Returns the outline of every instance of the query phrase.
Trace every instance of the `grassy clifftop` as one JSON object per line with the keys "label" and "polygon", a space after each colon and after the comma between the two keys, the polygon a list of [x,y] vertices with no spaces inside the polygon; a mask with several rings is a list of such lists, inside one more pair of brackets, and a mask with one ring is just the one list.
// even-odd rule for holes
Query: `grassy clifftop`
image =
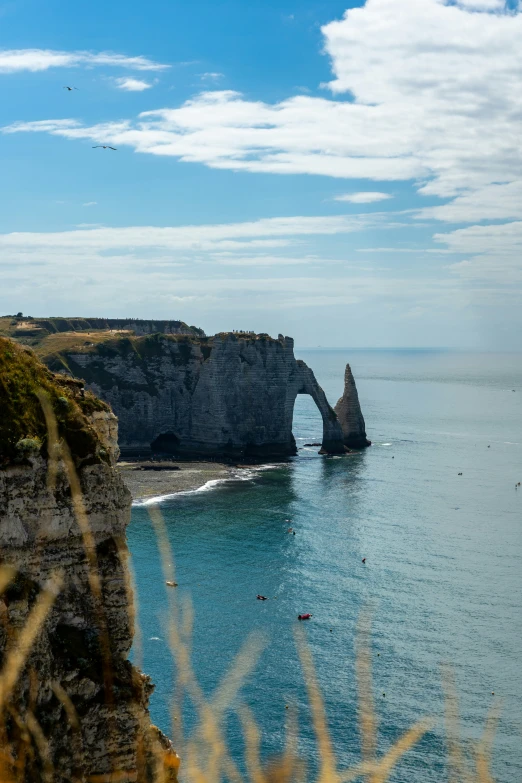
{"label": "grassy clifftop", "polygon": [[184,322],[173,320],[114,319],[92,318],[35,318],[19,316],[0,316],[0,336],[9,337],[25,345],[38,349],[50,339],[70,341],[91,341],[109,339],[116,334],[131,334],[140,335],[156,333],[164,333],[204,337],[205,333],[197,327],[188,325]]}
{"label": "grassy clifftop", "polygon": [[62,333],[47,336],[35,349],[36,354],[55,372],[66,371],[74,375],[76,371],[69,367],[70,361],[69,357],[73,354],[86,354],[95,355],[101,359],[120,357],[134,356],[137,362],[162,355],[169,343],[177,346],[180,363],[186,363],[191,359],[193,346],[199,346],[205,359],[209,357],[215,339],[229,339],[256,343],[277,342],[267,334],[238,333],[224,332],[211,337],[192,335],[175,335],[158,333],[140,336],[121,332],[117,334],[104,332],[82,334]]}
{"label": "grassy clifftop", "polygon": [[58,423],[59,435],[66,440],[74,457],[80,461],[89,457],[98,461],[104,458],[97,435],[89,421],[89,416],[95,411],[108,411],[109,407],[90,393],[81,391],[81,382],[55,375],[41,363],[32,351],[0,336],[0,465],[16,460],[21,461],[31,455],[46,450],[47,430],[44,416],[38,395],[41,390],[48,396]]}

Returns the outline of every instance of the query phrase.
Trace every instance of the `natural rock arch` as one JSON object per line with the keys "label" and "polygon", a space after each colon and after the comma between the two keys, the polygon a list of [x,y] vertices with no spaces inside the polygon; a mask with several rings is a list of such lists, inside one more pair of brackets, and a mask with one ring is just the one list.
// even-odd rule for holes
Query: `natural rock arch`
{"label": "natural rock arch", "polygon": [[294,403],[298,394],[310,394],[323,419],[323,450],[327,453],[342,453],[346,452],[341,425],[311,369],[302,361],[295,358],[293,339],[281,335],[276,339],[264,334],[225,333],[206,338],[158,334],[113,340],[110,344],[89,347],[81,352],[69,351],[59,357],[73,374],[84,379],[87,385],[111,405],[119,420],[120,446],[124,458],[151,453],[151,445],[169,434],[179,438],[179,444],[171,439],[172,451],[182,456],[275,459],[295,455],[296,449],[292,429]]}
{"label": "natural rock arch", "polygon": [[295,440],[292,432],[295,401],[298,395],[309,395],[313,400],[322,418],[323,426],[322,451],[329,453],[344,453],[346,450],[344,445],[342,429],[335,412],[329,404],[322,388],[318,383],[312,370],[301,360],[295,360],[295,371],[290,379],[287,392],[287,409],[289,413],[288,427],[295,447]]}

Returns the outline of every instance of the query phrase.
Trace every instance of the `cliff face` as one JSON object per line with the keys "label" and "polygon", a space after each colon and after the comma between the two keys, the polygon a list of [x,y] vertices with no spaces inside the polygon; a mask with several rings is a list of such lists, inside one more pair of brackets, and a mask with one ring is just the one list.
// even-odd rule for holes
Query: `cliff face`
{"label": "cliff face", "polygon": [[[174,769],[177,761],[167,739],[150,724],[147,707],[152,685],[127,659],[133,638],[133,617],[131,609],[125,530],[130,517],[130,494],[115,470],[117,427],[114,415],[102,403],[94,404],[77,384],[55,379],[30,353],[0,338],[0,565],[14,566],[16,574],[0,598],[0,667],[4,664],[48,579],[58,572],[63,584],[9,699],[10,713],[1,713],[3,764],[10,755],[24,765],[16,780],[84,781],[111,774],[122,783],[150,780],[156,763]],[[49,482],[46,427],[39,399],[34,394],[43,388],[56,416],[59,437],[68,443],[79,480],[87,524],[92,536],[92,553],[101,587],[101,602],[96,601],[85,545],[73,504],[69,476],[64,462],[58,456],[55,482]],[[23,419],[14,421],[10,410],[23,402]],[[42,759],[42,742],[48,746],[48,759]]]}
{"label": "cliff face", "polygon": [[133,339],[124,338],[48,358],[50,365],[85,380],[89,388],[111,405],[119,420],[120,444],[123,455],[145,455],[150,452],[186,455],[225,456],[236,458],[275,458],[296,454],[296,449],[292,431],[293,408],[297,394],[311,394],[323,418],[323,449],[332,454],[345,452],[341,427],[311,369],[304,362],[294,359],[293,339],[280,336],[276,341],[267,335],[240,335],[227,333],[204,339],[178,338],[162,335]]}
{"label": "cliff face", "polygon": [[343,433],[344,443],[347,447],[359,449],[369,446],[372,443],[366,438],[365,424],[360,405],[357,390],[351,369],[348,363],[345,370],[344,385],[344,391],[342,396],[338,401],[335,407],[335,411],[341,425]]}

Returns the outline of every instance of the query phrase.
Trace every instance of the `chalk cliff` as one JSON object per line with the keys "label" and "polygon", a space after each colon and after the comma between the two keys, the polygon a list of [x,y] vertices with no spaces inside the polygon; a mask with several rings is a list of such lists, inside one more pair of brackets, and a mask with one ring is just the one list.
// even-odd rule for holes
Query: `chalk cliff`
{"label": "chalk cliff", "polygon": [[88,387],[111,405],[119,420],[120,445],[123,456],[152,453],[256,459],[284,457],[297,453],[292,428],[294,404],[297,394],[310,394],[314,400],[323,418],[323,450],[329,453],[343,453],[345,449],[341,427],[311,369],[302,361],[294,359],[293,339],[281,335],[276,339],[263,335],[225,333],[206,338],[198,338],[158,334],[142,337],[124,337],[45,357],[50,367],[85,380]]}
{"label": "chalk cliff", "polygon": [[334,408],[342,428],[344,443],[347,447],[351,448],[360,449],[371,445],[371,441],[366,438],[365,424],[360,405],[355,381],[349,364],[347,364],[345,369],[344,386],[344,391],[342,396],[338,401]]}
{"label": "chalk cliff", "polygon": [[[52,575],[59,574],[63,585],[9,697],[10,714],[4,709],[0,714],[2,737],[2,779],[8,779],[9,757],[24,766],[15,779],[62,782],[112,779],[127,783],[150,781],[158,764],[174,779],[177,760],[168,740],[149,722],[148,702],[153,686],[127,659],[134,635],[125,533],[130,514],[130,495],[114,467],[118,455],[116,419],[108,407],[87,392],[75,380],[54,377],[30,351],[0,337],[0,565],[14,566],[16,574],[0,598],[0,666],[4,665],[30,613]],[[86,549],[72,495],[68,470],[57,446],[49,445],[46,424],[38,395],[42,389],[57,420],[58,438],[67,444],[79,479],[86,523],[92,535],[92,547]],[[55,454],[56,480],[49,482],[49,453]],[[100,579],[101,601],[97,601],[92,579],[93,572]],[[97,561],[96,571],[89,568],[86,551]],[[41,755],[47,745],[48,757]]]}

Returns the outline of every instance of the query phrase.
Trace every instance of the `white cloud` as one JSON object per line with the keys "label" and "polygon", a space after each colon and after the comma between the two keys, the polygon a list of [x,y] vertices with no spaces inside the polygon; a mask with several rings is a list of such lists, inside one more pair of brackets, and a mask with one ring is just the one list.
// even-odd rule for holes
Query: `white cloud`
{"label": "white cloud", "polygon": [[[109,307],[122,298],[128,303],[168,301],[188,304],[217,312],[239,312],[248,301],[248,312],[307,307],[333,307],[374,302],[375,306],[400,307],[400,312],[415,307],[460,309],[469,296],[462,288],[458,275],[446,273],[446,279],[397,272],[392,266],[377,269],[372,263],[355,265],[343,259],[346,254],[345,236],[369,228],[389,227],[386,214],[326,217],[281,217],[240,223],[180,226],[173,227],[133,226],[116,228],[93,226],[58,232],[16,232],[0,235],[0,268],[4,287],[0,302],[14,297],[33,303],[33,291],[38,291],[39,301],[52,302],[54,308],[85,308],[81,303],[96,301],[98,307]],[[325,252],[326,247],[336,248],[338,258]]]}
{"label": "white cloud", "polygon": [[476,254],[487,254],[494,255],[499,259],[513,256],[522,270],[522,220],[498,225],[471,226],[448,233],[439,233],[434,235],[435,241],[445,244],[447,248],[453,252]]}
{"label": "white cloud", "polygon": [[378,202],[384,200],[392,198],[391,194],[380,192],[365,191],[363,192],[359,192],[346,194],[335,197],[334,200],[342,202],[347,202],[359,204]]}
{"label": "white cloud", "polygon": [[202,81],[209,82],[217,82],[224,78],[224,74],[219,72],[206,72],[199,75]]}
{"label": "white cloud", "polygon": [[[127,145],[141,153],[168,156],[217,168],[284,174],[306,173],[342,178],[362,178],[375,181],[416,179],[420,193],[455,200],[449,205],[434,208],[430,216],[445,220],[451,214],[474,220],[473,214],[510,216],[514,209],[496,186],[516,187],[522,176],[522,148],[518,140],[522,110],[522,14],[499,0],[465,0],[456,4],[439,0],[367,0],[364,6],[348,9],[342,19],[323,26],[324,49],[330,57],[334,77],[327,85],[336,99],[294,95],[276,104],[248,100],[233,91],[206,91],[176,108],[161,108],[132,119],[84,127],[78,123],[28,123],[12,126],[10,130],[43,131],[71,138],[95,139],[117,146]],[[73,55],[50,52],[57,59]]]}
{"label": "white cloud", "polygon": [[506,5],[505,0],[457,0],[458,5],[464,8],[479,11],[501,11],[505,9]]}
{"label": "white cloud", "polygon": [[255,248],[286,245],[289,241],[281,238],[337,235],[355,232],[372,225],[385,224],[385,216],[380,213],[356,215],[316,217],[294,217],[272,218],[240,223],[167,227],[145,226],[134,226],[119,228],[106,227],[88,230],[75,230],[59,232],[16,232],[0,235],[0,250],[18,250],[22,253],[43,252],[111,252],[124,249],[130,252],[136,249],[169,250],[235,250],[247,247]]}
{"label": "white cloud", "polygon": [[18,50],[0,50],[0,74],[14,73],[24,71],[36,72],[58,67],[74,67],[82,65],[89,66],[115,66],[142,71],[157,71],[162,70],[171,66],[159,63],[142,56],[133,57],[111,52],[102,52],[98,53],[85,51],[75,51],[71,52],[39,49],[20,49]]}
{"label": "white cloud", "polygon": [[393,247],[373,247],[357,248],[355,252],[366,253],[400,253],[398,254],[412,253],[416,254],[431,253],[443,254],[452,252],[446,249],[432,248],[427,248],[423,245],[419,245],[418,247],[403,247],[398,245]]}
{"label": "white cloud", "polygon": [[126,91],[135,92],[140,92],[151,88],[153,84],[144,80],[132,78],[122,77],[114,80],[117,87],[122,90]]}
{"label": "white cloud", "polygon": [[439,206],[421,209],[416,216],[421,219],[428,218],[452,223],[469,222],[488,220],[501,220],[511,218],[522,218],[522,180],[500,184],[488,184],[470,191],[465,192],[450,202]]}
{"label": "white cloud", "polygon": [[446,233],[435,234],[434,239],[445,246],[450,253],[468,254],[468,257],[447,267],[451,272],[464,280],[468,284],[473,281],[482,283],[482,298],[487,294],[502,291],[506,299],[515,299],[519,302],[522,295],[522,220],[498,225],[476,225]]}
{"label": "white cloud", "polygon": [[218,257],[218,263],[225,266],[232,266],[245,267],[249,266],[258,267],[264,267],[271,266],[275,267],[286,266],[300,266],[314,264],[319,264],[323,265],[339,262],[313,256],[294,257],[254,255],[245,257],[226,254],[216,254]]}
{"label": "white cloud", "polygon": [[88,207],[92,206],[97,205],[97,202],[95,201],[88,201],[90,202],[85,202],[83,205],[84,207]]}

